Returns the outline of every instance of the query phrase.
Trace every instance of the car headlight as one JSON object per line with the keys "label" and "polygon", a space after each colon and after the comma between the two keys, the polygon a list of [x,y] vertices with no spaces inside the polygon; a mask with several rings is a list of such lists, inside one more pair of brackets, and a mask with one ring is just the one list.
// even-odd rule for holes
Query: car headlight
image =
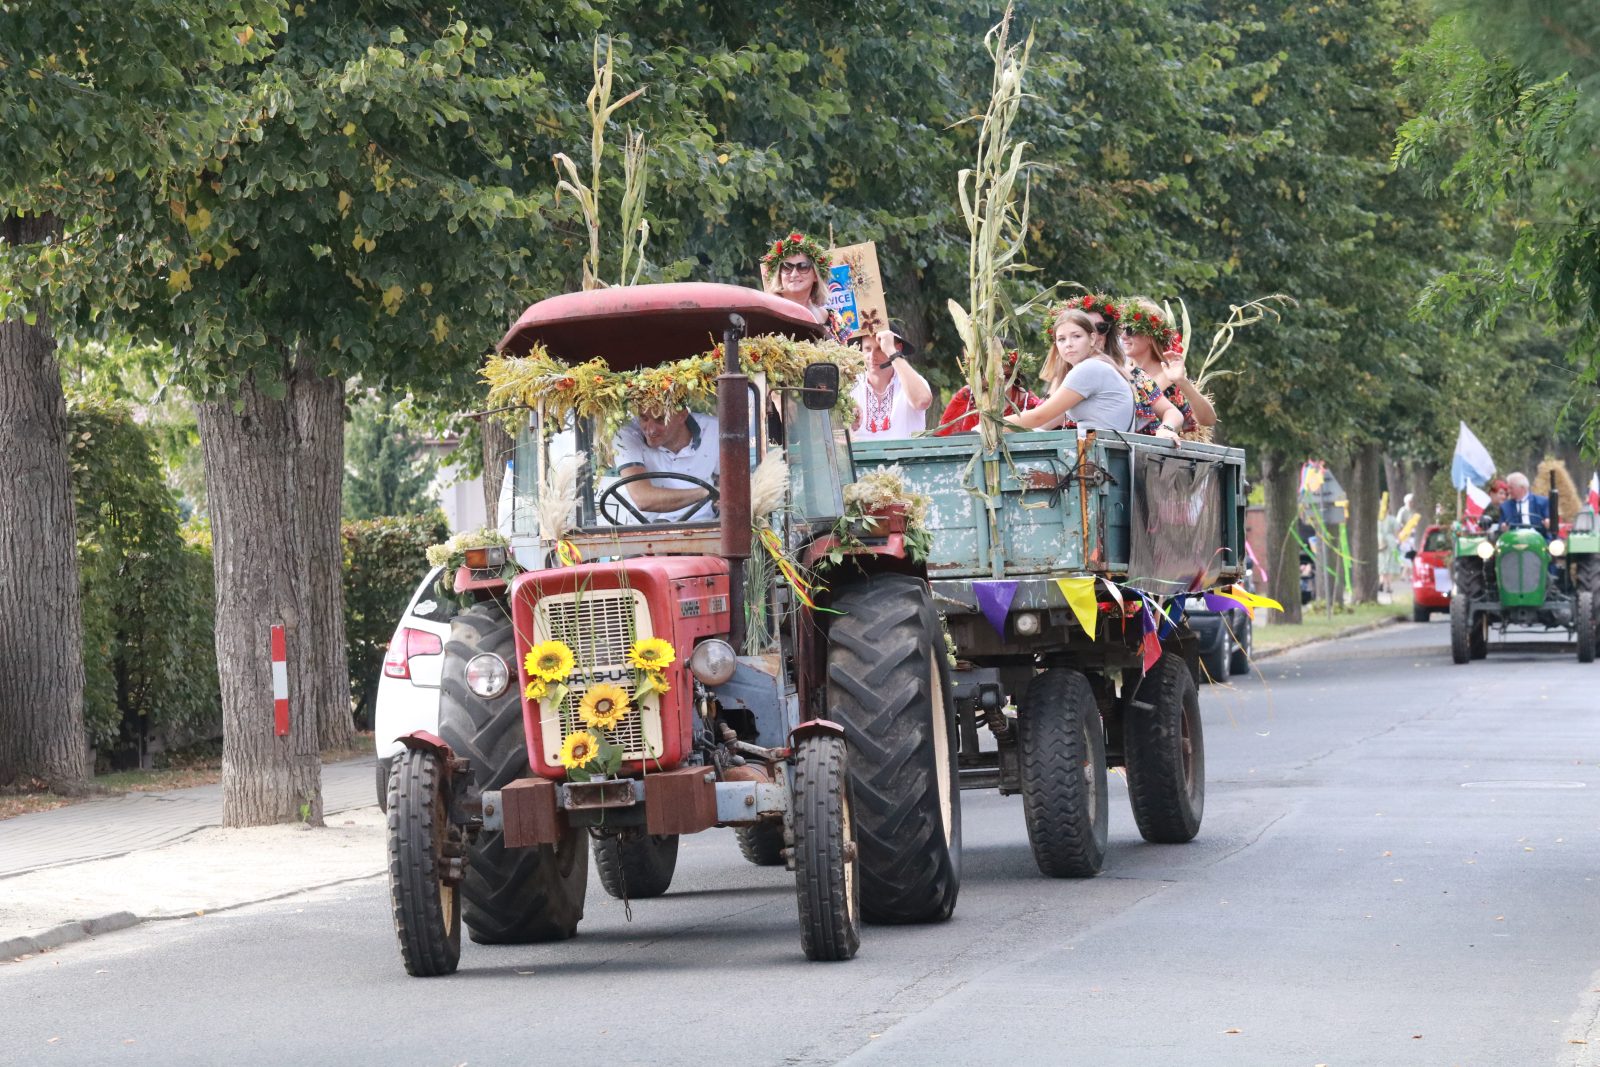
{"label": "car headlight", "polygon": [[502,694],[509,684],[510,672],[505,662],[499,656],[492,653],[480,653],[469,660],[465,669],[465,679],[468,689],[475,695],[483,699],[492,699]]}
{"label": "car headlight", "polygon": [[1486,561],[1492,559],[1495,552],[1494,545],[1487,541],[1479,542],[1475,552],[1479,558]]}
{"label": "car headlight", "polygon": [[1560,557],[1564,555],[1566,550],[1566,545],[1562,539],[1557,538],[1551,541],[1548,546],[1551,556],[1556,557]]}
{"label": "car headlight", "polygon": [[732,647],[725,641],[713,638],[701,642],[694,648],[689,660],[689,668],[694,677],[703,684],[709,686],[721,685],[731,679],[737,666],[737,657]]}

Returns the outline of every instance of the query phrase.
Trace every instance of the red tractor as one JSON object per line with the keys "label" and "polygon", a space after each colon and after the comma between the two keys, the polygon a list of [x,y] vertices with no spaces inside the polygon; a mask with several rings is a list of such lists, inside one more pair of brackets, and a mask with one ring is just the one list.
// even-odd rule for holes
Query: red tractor
{"label": "red tractor", "polygon": [[[519,521],[510,552],[530,569],[513,574],[504,548],[473,549],[454,586],[474,603],[454,619],[445,649],[439,735],[408,734],[389,783],[389,868],[395,920],[406,970],[420,976],[452,973],[459,963],[461,926],[479,943],[527,943],[570,939],[582,918],[591,849],[602,887],[614,897],[638,900],[669,891],[681,835],[730,826],[749,862],[793,870],[804,953],[813,960],[848,960],[858,948],[860,921],[935,922],[952,914],[961,877],[956,722],[947,659],[925,576],[894,539],[854,538],[851,565],[834,569],[826,590],[773,577],[836,531],[853,468],[839,413],[840,372],[810,315],[793,303],[740,286],[684,283],[609,289],[559,296],[529,307],[499,345],[502,355],[539,357],[580,374],[687,373],[715,357],[715,421],[717,473],[711,478],[666,469],[611,478],[604,458],[617,420],[534,395],[518,439],[514,473],[518,517],[535,514],[563,453],[586,456],[560,506],[573,520],[559,538],[537,535]],[[789,490],[753,544],[750,472],[773,449],[787,462]],[[799,371],[764,373],[740,358],[758,335],[779,335],[812,355]],[[645,513],[627,486],[643,481],[692,491],[669,521]],[[576,748],[596,742],[613,757],[576,771]]]}

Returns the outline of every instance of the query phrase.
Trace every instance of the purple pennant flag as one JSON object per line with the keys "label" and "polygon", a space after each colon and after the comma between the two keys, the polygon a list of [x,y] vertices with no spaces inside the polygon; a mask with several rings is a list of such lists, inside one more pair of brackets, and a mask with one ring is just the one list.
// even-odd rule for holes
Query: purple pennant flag
{"label": "purple pennant flag", "polygon": [[980,580],[973,583],[978,606],[997,633],[1003,638],[1005,634],[1005,624],[1018,584],[1018,580]]}
{"label": "purple pennant flag", "polygon": [[1243,606],[1236,600],[1230,597],[1210,592],[1203,594],[1203,598],[1209,610],[1221,613],[1227,611],[1238,610]]}

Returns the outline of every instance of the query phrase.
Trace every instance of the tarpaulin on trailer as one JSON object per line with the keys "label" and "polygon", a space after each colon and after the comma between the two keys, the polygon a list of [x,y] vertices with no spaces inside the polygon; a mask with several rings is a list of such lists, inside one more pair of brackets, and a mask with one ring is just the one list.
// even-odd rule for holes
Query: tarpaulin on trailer
{"label": "tarpaulin on trailer", "polygon": [[1133,452],[1133,495],[1127,584],[1150,593],[1170,594],[1211,585],[1222,567],[1223,556],[1218,546],[1227,542],[1220,518],[1225,514],[1221,466],[1144,448]]}

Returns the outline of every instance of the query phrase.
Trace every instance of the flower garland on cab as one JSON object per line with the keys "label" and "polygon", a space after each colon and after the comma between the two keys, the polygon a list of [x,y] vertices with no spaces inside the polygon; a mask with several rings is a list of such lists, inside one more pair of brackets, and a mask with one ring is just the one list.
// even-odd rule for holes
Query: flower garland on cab
{"label": "flower garland on cab", "polygon": [[[637,705],[652,694],[663,695],[671,691],[664,672],[677,660],[674,647],[664,639],[652,637],[635,640],[626,657],[635,671],[632,690],[610,682],[598,682],[586,688],[576,710],[583,727],[574,731],[563,740],[558,759],[574,781],[586,781],[596,776],[615,774],[621,766],[623,751],[612,735],[637,711]],[[571,648],[562,640],[552,639],[537,643],[524,655],[523,670],[528,679],[523,692],[525,699],[559,707],[569,694],[569,681],[578,666]]]}

